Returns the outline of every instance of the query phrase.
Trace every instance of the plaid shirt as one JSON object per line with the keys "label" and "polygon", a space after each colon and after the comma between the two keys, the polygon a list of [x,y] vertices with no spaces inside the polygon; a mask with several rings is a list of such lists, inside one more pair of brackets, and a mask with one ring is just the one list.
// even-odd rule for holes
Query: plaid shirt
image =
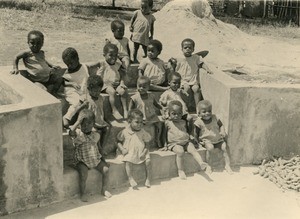
{"label": "plaid shirt", "polygon": [[91,132],[91,134],[87,135],[83,133],[82,133],[80,129],[76,130],[77,135],[73,140],[73,144],[75,148],[75,159],[76,163],[81,162],[82,162],[87,165],[88,168],[93,168],[97,166],[100,162],[101,160],[100,158],[102,157],[98,150],[97,143],[100,139],[100,135],[96,132]]}

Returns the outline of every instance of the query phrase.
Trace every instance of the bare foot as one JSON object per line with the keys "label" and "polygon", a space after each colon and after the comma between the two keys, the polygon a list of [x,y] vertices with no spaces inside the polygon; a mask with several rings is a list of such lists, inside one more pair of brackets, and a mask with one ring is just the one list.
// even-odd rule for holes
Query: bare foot
{"label": "bare foot", "polygon": [[227,165],[225,166],[225,170],[226,170],[228,174],[232,175],[233,173],[233,172],[229,165]]}
{"label": "bare foot", "polygon": [[180,170],[179,169],[178,174],[180,178],[181,179],[186,180],[186,173],[185,175],[184,171]]}
{"label": "bare foot", "polygon": [[88,198],[87,194],[82,194],[81,197],[81,201],[84,202],[88,202]]}
{"label": "bare foot", "polygon": [[150,182],[150,180],[148,179],[146,179],[145,184],[146,187],[149,188],[151,187]]}
{"label": "bare foot", "polygon": [[102,191],[101,194],[107,198],[111,198],[112,196],[112,194],[110,192],[106,191]]}
{"label": "bare foot", "polygon": [[208,165],[206,168],[205,173],[208,175],[212,174],[212,170],[210,166]]}
{"label": "bare foot", "polygon": [[129,181],[131,187],[133,188],[137,186],[137,185],[136,181],[132,178],[130,178]]}
{"label": "bare foot", "polygon": [[117,111],[113,111],[113,115],[117,121],[118,120],[119,120],[123,118],[121,114],[116,110]]}

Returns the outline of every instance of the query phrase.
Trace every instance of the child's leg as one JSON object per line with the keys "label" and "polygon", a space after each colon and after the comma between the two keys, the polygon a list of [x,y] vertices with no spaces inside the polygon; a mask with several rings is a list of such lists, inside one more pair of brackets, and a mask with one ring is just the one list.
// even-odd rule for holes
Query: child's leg
{"label": "child's leg", "polygon": [[127,176],[128,176],[129,182],[131,186],[131,187],[135,189],[137,185],[136,181],[133,179],[131,168],[131,163],[129,162],[125,162],[125,168]]}
{"label": "child's leg", "polygon": [[181,179],[186,179],[186,176],[183,169],[183,159],[184,151],[183,147],[179,145],[175,145],[172,150],[172,151],[176,153],[176,162],[178,169],[178,174]]}
{"label": "child's leg", "polygon": [[115,101],[116,91],[113,87],[109,86],[106,88],[106,92],[109,96],[109,100],[112,110],[113,115],[115,118],[116,119],[121,119],[123,118],[117,109],[115,105]]}
{"label": "child's leg", "polygon": [[88,175],[88,167],[83,163],[81,162],[77,164],[77,168],[79,173],[79,181],[80,191],[81,199],[83,202],[87,202],[88,201],[86,191],[86,182]]}
{"label": "child's leg", "polygon": [[127,72],[130,64],[130,57],[129,56],[125,56],[121,59],[122,63],[122,65],[125,69],[127,74]]}
{"label": "child's leg", "polygon": [[151,84],[150,86],[150,90],[153,91],[165,91],[169,89],[169,87],[160,86],[160,85]]}
{"label": "child's leg", "polygon": [[66,114],[63,117],[63,123],[64,127],[68,127],[71,120],[76,113],[78,108],[80,105],[80,98],[78,94],[74,92],[75,93],[72,93],[67,96],[66,95],[66,100],[69,104],[69,107]]}
{"label": "child's leg", "polygon": [[158,148],[162,148],[163,144],[162,143],[162,126],[163,126],[162,122],[156,122],[155,124],[154,122],[155,132],[156,133],[155,137]]}
{"label": "child's leg", "polygon": [[120,86],[118,86],[116,91],[119,93],[123,109],[124,114],[124,118],[127,118],[128,116],[128,111],[127,100],[128,96],[127,89],[125,89]]}
{"label": "child's leg", "polygon": [[102,187],[101,194],[106,197],[109,198],[112,196],[107,190],[108,178],[109,165],[103,160],[101,160],[101,162],[97,165],[96,169],[102,174]]}
{"label": "child's leg", "polygon": [[151,175],[150,174],[151,168],[151,164],[150,159],[146,159],[145,163],[146,177],[145,186],[149,188],[150,188],[151,185],[150,184]]}
{"label": "child's leg", "polygon": [[138,62],[137,57],[138,51],[140,44],[135,42],[134,43],[134,47],[133,56],[133,60],[136,64]]}
{"label": "child's leg", "polygon": [[206,173],[210,174],[212,171],[212,170],[209,164],[210,160],[210,152],[214,149],[214,145],[210,142],[206,141],[204,143],[204,147],[205,147],[207,151],[206,152],[206,160],[208,164],[207,168],[206,169]]}
{"label": "child's leg", "polygon": [[147,46],[146,45],[142,45],[142,48],[144,52],[144,54],[143,58],[146,58],[147,56]]}
{"label": "child's leg", "polygon": [[190,153],[197,162],[201,168],[201,170],[205,170],[207,166],[207,163],[204,162],[199,154],[195,148],[195,146],[190,142],[187,147],[187,152]]}
{"label": "child's leg", "polygon": [[[57,93],[61,86],[62,86],[63,82],[63,78],[59,75],[58,76],[57,72],[52,72],[54,73],[51,73],[49,80],[46,84],[45,86],[46,86],[49,92],[50,93],[55,96],[57,96]],[[51,84],[52,86],[52,87],[50,90],[49,88]]]}
{"label": "child's leg", "polygon": [[227,152],[227,145],[225,141],[224,141],[221,146],[221,150],[223,151],[223,155],[225,160],[225,169],[228,173],[232,174],[232,171],[230,165],[230,160],[229,156]]}
{"label": "child's leg", "polygon": [[[99,148],[100,146],[101,150],[102,150],[104,146],[105,146],[108,139],[109,134],[111,129],[111,126],[109,125],[100,129],[101,134],[100,135],[100,139],[98,147]],[[103,155],[101,152],[100,153]]]}
{"label": "child's leg", "polygon": [[191,89],[192,89],[194,97],[195,104],[196,106],[202,97],[200,87],[197,83],[197,85],[193,85]]}

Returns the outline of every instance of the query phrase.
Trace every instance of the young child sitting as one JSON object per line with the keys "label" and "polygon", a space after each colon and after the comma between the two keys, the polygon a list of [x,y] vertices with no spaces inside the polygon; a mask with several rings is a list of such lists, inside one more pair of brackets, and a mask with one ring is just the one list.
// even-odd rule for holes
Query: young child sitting
{"label": "young child sitting", "polygon": [[164,62],[159,58],[158,57],[162,50],[162,45],[160,41],[156,40],[151,40],[147,48],[147,57],[142,60],[138,68],[139,76],[143,75],[149,77],[151,82],[150,89],[150,90],[159,91],[164,91],[168,89],[169,88],[164,86],[164,82],[166,81],[166,71]]}
{"label": "young child sitting", "polygon": [[[228,173],[232,173],[230,166],[230,160],[228,154],[226,150],[227,147],[225,139],[226,137],[226,133],[223,125],[221,121],[215,116],[217,115],[212,114],[212,107],[211,103],[207,100],[201,100],[197,105],[198,117],[194,124],[194,132],[195,140],[204,146],[207,150],[206,157],[208,163],[210,153],[214,148],[218,148],[223,151],[223,155],[225,159],[225,169]],[[210,166],[208,166],[206,171],[209,173],[212,171]]]}
{"label": "young child sitting", "polygon": [[149,188],[150,186],[150,158],[148,146],[148,142],[152,139],[151,138],[150,134],[146,132],[143,128],[143,114],[139,109],[134,109],[129,111],[128,120],[129,125],[123,130],[119,133],[117,137],[118,141],[118,148],[121,152],[123,156],[123,160],[125,163],[125,167],[129,182],[132,188],[136,189],[137,184],[132,175],[132,164],[144,164],[146,171],[146,177],[145,186]]}
{"label": "young child sitting", "polygon": [[129,105],[129,109],[133,109],[136,108],[140,110],[143,114],[143,119],[146,124],[154,124],[156,133],[155,138],[158,147],[161,148],[162,146],[161,142],[162,124],[159,119],[157,113],[156,114],[157,109],[162,109],[162,108],[157,101],[152,93],[149,93],[150,81],[149,77],[144,76],[142,76],[138,78],[137,85],[137,92],[132,96],[131,97]]}
{"label": "young child sitting", "polygon": [[92,111],[87,109],[83,109],[80,113],[78,118],[81,129],[75,129],[78,127],[74,126],[70,130],[69,134],[72,138],[75,149],[75,156],[76,166],[79,173],[79,181],[81,200],[85,202],[88,201],[86,190],[86,182],[88,175],[88,170],[92,168],[96,168],[102,175],[102,187],[101,194],[108,198],[112,196],[107,190],[107,185],[109,165],[105,161],[102,156],[99,152],[97,145],[100,137],[98,133],[92,130],[94,126],[95,120],[95,116]]}
{"label": "young child sitting", "polygon": [[71,120],[78,110],[79,106],[84,99],[87,93],[87,85],[86,85],[89,74],[88,67],[85,65],[80,63],[79,58],[78,52],[73,48],[69,47],[63,51],[62,56],[63,61],[67,65],[67,69],[63,76],[64,80],[64,84],[65,88],[64,87],[65,99],[69,103],[69,107],[67,113],[63,117],[63,123],[64,127],[68,127]]}
{"label": "young child sitting", "polygon": [[101,76],[104,82],[104,85],[101,91],[105,91],[109,96],[109,100],[113,115],[117,120],[123,118],[123,117],[119,112],[117,108],[116,109],[115,99],[117,92],[121,97],[121,101],[124,113],[124,118],[126,118],[128,113],[127,106],[127,88],[125,84],[123,79],[124,75],[119,73],[122,73],[121,68],[122,64],[118,60],[118,49],[116,45],[109,43],[104,46],[103,53],[105,60],[98,62],[95,66],[99,67],[97,74]]}
{"label": "young child sitting", "polygon": [[60,68],[59,66],[55,66],[49,63],[45,58],[45,54],[43,50],[41,50],[43,46],[44,42],[44,36],[42,32],[35,30],[29,32],[27,38],[27,42],[30,49],[23,51],[16,55],[13,65],[13,69],[10,74],[16,74],[20,73],[18,65],[20,59],[22,59],[26,68],[26,71],[21,71],[21,74],[26,78],[46,90],[53,95],[57,97],[57,92],[62,84],[64,80],[57,74],[55,72],[56,69]]}
{"label": "young child sitting", "polygon": [[192,91],[194,99],[196,106],[202,97],[200,84],[199,69],[202,68],[208,73],[212,73],[208,67],[201,59],[200,55],[193,54],[195,46],[195,42],[191,39],[188,38],[183,40],[181,44],[182,50],[184,57],[176,60],[177,62],[173,63],[174,68],[175,66],[175,71],[181,74],[182,78],[182,84],[183,88],[186,93]]}
{"label": "young child sitting", "polygon": [[167,107],[170,101],[176,100],[180,101],[183,107],[183,118],[187,118],[188,116],[188,110],[183,98],[187,96],[187,95],[181,88],[181,75],[177,72],[173,72],[168,75],[168,77],[169,89],[164,92],[161,94],[159,102],[164,108],[163,112],[164,118],[168,118],[168,111]]}
{"label": "young child sitting", "polygon": [[[149,40],[153,39],[155,17],[152,15],[151,10],[153,6],[153,0],[141,0],[141,9],[134,12],[134,13],[131,19],[130,30],[132,32],[131,39],[132,40],[134,44],[134,48],[133,57],[135,63],[138,63],[137,56],[140,45],[142,46],[144,53],[144,57],[148,56],[147,55],[147,47],[149,43]],[[150,32],[150,37],[149,35]]]}
{"label": "young child sitting", "polygon": [[176,162],[178,170],[178,174],[181,179],[187,179],[184,171],[183,162],[183,156],[185,151],[191,154],[196,161],[198,163],[202,170],[205,170],[208,164],[204,162],[199,154],[196,149],[190,138],[190,136],[187,131],[187,125],[186,121],[182,119],[183,110],[181,102],[177,100],[173,100],[175,101],[170,101],[168,105],[168,109],[169,115],[167,120],[165,120],[165,130],[166,142],[166,146],[161,150],[170,150],[176,153]]}
{"label": "young child sitting", "polygon": [[130,63],[130,54],[129,41],[125,36],[124,38],[125,27],[124,23],[120,20],[115,20],[111,22],[111,30],[113,33],[113,38],[106,39],[106,42],[109,43],[115,44],[118,48],[118,57],[121,61],[123,66],[126,70],[126,73]]}

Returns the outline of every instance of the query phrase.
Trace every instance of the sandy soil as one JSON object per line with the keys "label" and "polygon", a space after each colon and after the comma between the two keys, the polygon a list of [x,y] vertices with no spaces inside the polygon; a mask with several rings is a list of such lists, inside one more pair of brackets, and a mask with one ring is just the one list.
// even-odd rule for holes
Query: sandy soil
{"label": "sandy soil", "polygon": [[215,219],[277,219],[282,218],[291,219],[295,219],[299,218],[300,210],[300,198],[299,194],[291,191],[283,192],[268,180],[256,175],[251,174],[255,167],[244,167],[230,176],[225,172],[215,172],[210,176],[213,181],[209,181],[199,174],[193,176],[189,176],[186,181],[178,178],[168,179],[154,182],[151,188],[140,187],[138,191],[129,190],[126,188],[119,190],[112,191],[114,196],[110,199],[106,200],[98,195],[90,196],[90,201],[86,204],[81,203],[79,199],[70,200],[44,208],[29,210],[25,212],[2,217],[3,219],[12,218],[10,219],[43,218],[51,219],[84,218],[99,218],[104,219],[125,218],[153,218],[157,219],[162,218],[192,218]]}

